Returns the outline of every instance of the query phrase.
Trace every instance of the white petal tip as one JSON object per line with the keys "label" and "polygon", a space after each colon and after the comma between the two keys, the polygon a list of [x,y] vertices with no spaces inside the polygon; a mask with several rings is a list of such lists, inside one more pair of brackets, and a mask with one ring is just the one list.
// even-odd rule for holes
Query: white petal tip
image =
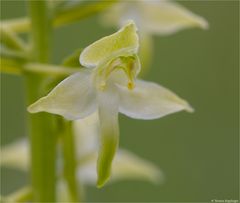
{"label": "white petal tip", "polygon": [[30,113],[37,113],[43,111],[42,105],[44,104],[45,98],[44,96],[43,98],[42,98],[38,100],[34,103],[29,106],[28,105],[27,111]]}
{"label": "white petal tip", "polygon": [[39,112],[33,103],[32,105],[31,105],[27,107],[27,111],[30,113],[35,113]]}
{"label": "white petal tip", "polygon": [[153,184],[160,185],[164,183],[165,181],[165,177],[163,173],[159,170],[156,170],[150,179],[150,180]]}
{"label": "white petal tip", "polygon": [[205,30],[209,29],[209,24],[204,18],[200,18],[202,19],[199,19],[199,27]]}
{"label": "white petal tip", "polygon": [[126,27],[132,27],[134,31],[137,31],[138,30],[134,21],[135,20],[130,19],[126,21],[125,26]]}
{"label": "white petal tip", "polygon": [[185,108],[186,111],[190,113],[193,113],[195,111],[193,107],[191,105],[187,104]]}
{"label": "white petal tip", "polygon": [[98,177],[97,184],[96,185],[98,189],[104,188],[102,187],[105,186],[106,182],[107,183],[109,179],[109,176],[108,178],[104,180],[103,179],[99,179]]}

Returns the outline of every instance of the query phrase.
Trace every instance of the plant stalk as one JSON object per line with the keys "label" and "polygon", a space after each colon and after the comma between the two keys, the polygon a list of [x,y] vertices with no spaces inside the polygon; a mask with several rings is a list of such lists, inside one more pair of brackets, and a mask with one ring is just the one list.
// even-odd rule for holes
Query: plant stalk
{"label": "plant stalk", "polygon": [[51,38],[52,32],[52,28],[51,30],[52,24],[52,19],[51,12],[48,7],[48,2],[45,0],[29,0],[29,4],[31,21],[31,26],[32,30],[31,30],[33,45],[33,59],[39,62],[48,62],[50,58],[50,54],[51,50],[50,51],[51,42],[52,36]]}
{"label": "plant stalk", "polygon": [[[55,202],[56,200],[55,196],[56,180],[56,171],[55,167],[56,157],[56,147],[57,139],[54,116],[46,113],[30,114],[30,130],[31,152],[31,176],[33,192],[33,202]],[[49,61],[50,55],[51,27],[51,17],[46,0],[36,1],[29,0],[29,7],[32,27],[31,34],[33,46],[32,47],[32,60],[38,62],[44,63]],[[34,102],[46,93],[43,85],[45,78],[34,74],[26,74],[27,89],[28,97],[28,105]]]}

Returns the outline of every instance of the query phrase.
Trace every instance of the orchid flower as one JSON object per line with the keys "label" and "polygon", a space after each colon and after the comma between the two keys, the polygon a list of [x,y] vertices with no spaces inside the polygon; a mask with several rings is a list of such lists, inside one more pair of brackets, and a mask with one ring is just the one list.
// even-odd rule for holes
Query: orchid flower
{"label": "orchid flower", "polygon": [[104,185],[110,176],[111,172],[111,166],[113,159],[118,147],[119,134],[118,117],[119,112],[136,119],[154,119],[162,117],[169,114],[183,110],[192,111],[192,109],[188,103],[169,90],[157,84],[136,79],[141,67],[139,59],[137,55],[139,44],[136,26],[133,22],[130,22],[117,32],[109,36],[103,38],[95,42],[84,49],[80,55],[80,64],[86,68],[70,76],[58,84],[47,96],[43,97],[28,107],[28,112],[35,113],[43,111],[60,115],[70,120],[83,119],[95,112],[98,112],[100,126],[99,130],[100,138],[100,145],[97,164],[97,173],[98,175],[97,186],[100,187]]}
{"label": "orchid flower", "polygon": [[160,36],[173,34],[181,30],[188,28],[198,27],[204,29],[208,29],[208,22],[204,18],[193,13],[184,7],[177,3],[173,1],[167,0],[141,0],[137,1],[129,1],[119,2],[103,13],[102,18],[102,24],[109,26],[115,26],[120,27],[130,20],[134,20],[139,30],[141,42],[140,51],[140,56],[143,66],[145,70],[150,63],[153,50],[153,46],[152,35],[160,35]]}
{"label": "orchid flower", "polygon": [[108,11],[103,14],[103,23],[110,25],[121,26],[125,24],[128,20],[134,20],[134,21],[141,32],[151,34],[161,35],[165,35],[172,34],[183,29],[188,28],[195,27],[199,27],[203,29],[207,29],[208,25],[207,21],[203,18],[193,13],[179,4],[175,2],[168,0],[141,0],[139,1],[127,1],[121,2],[111,7]]}

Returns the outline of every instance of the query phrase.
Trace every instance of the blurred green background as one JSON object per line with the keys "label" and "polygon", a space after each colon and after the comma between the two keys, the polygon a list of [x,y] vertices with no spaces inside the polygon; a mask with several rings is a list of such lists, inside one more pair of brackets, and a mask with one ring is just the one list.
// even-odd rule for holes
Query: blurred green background
{"label": "blurred green background", "polygon": [[[239,1],[181,1],[181,3],[191,10],[207,19],[210,25],[210,29],[206,31],[195,29],[184,30],[173,35],[164,37],[154,37],[155,48],[154,53],[154,59],[150,72],[146,75],[145,79],[157,82],[167,87],[189,101],[196,110],[193,114],[183,112],[168,116],[158,120],[148,121],[134,120],[121,115],[120,120],[121,137],[120,146],[130,150],[142,157],[147,159],[158,165],[167,177],[164,185],[155,185],[145,182],[124,181],[109,185],[100,190],[94,187],[89,187],[87,191],[87,201],[96,202],[120,202],[124,201],[147,202],[209,202],[213,199],[239,199],[239,126],[238,107],[239,91],[238,87],[239,65]],[[26,136],[26,124],[25,120],[26,114],[24,96],[24,81],[20,77],[2,74],[1,79],[1,145],[7,144],[22,136]],[[98,39],[115,31],[114,29],[104,28],[99,24],[98,15],[74,24],[55,30],[54,37],[54,55],[53,62],[60,63],[64,57],[77,48],[84,47]],[[5,194],[29,181],[27,175],[3,168],[1,172],[2,185],[0,193]],[[23,16],[27,14],[26,3],[22,1],[1,1],[1,19]]]}

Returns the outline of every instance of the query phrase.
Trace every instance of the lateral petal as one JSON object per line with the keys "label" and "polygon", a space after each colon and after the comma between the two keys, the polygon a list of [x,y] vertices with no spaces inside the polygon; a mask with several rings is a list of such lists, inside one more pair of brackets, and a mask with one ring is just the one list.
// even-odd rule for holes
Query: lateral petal
{"label": "lateral petal", "polygon": [[193,27],[199,27],[205,29],[209,28],[208,27],[208,23],[204,18],[193,13],[189,10],[179,4],[178,3],[166,0],[161,0],[163,1],[150,1],[147,3],[143,2],[139,2],[141,3],[141,7],[140,9],[142,14],[142,24],[144,25],[144,29],[152,33],[160,34],[164,35],[165,34],[171,34],[183,29]]}
{"label": "lateral petal", "polygon": [[97,110],[96,96],[91,77],[91,73],[88,71],[83,71],[83,70],[78,73],[72,75],[67,78],[61,82],[46,96],[41,98],[37,101],[28,107],[28,111],[31,113],[43,112],[42,111],[60,115],[70,120],[74,120],[86,117],[92,113]]}
{"label": "lateral petal", "polygon": [[150,34],[154,34],[165,35],[172,34],[180,30],[192,27],[199,27],[203,29],[208,29],[208,22],[202,17],[192,12],[186,8],[177,3],[173,1],[167,0],[158,0],[154,1],[144,0],[142,1],[134,1],[122,2],[115,5],[109,9],[103,15],[102,20],[103,24],[108,25],[121,25],[129,19],[134,20],[137,26],[141,32],[147,32]]}
{"label": "lateral petal", "polygon": [[189,104],[184,100],[179,97],[174,93],[167,89],[155,83],[150,82],[146,82],[142,80],[136,80],[136,86],[132,91],[122,86],[118,86],[120,95],[120,100],[119,111],[124,114],[130,117],[138,119],[154,119],[162,117],[169,114],[184,110],[192,112],[193,110]]}

